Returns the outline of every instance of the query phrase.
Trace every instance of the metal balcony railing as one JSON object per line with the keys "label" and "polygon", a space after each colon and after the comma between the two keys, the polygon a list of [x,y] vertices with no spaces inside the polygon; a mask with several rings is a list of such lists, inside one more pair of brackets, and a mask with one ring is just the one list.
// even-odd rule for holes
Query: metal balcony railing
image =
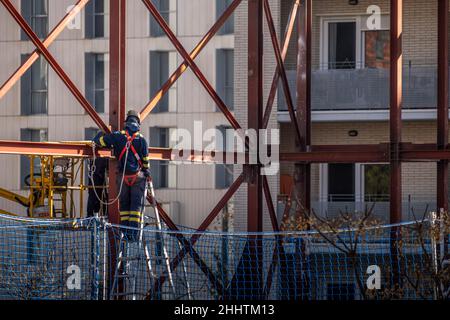
{"label": "metal balcony railing", "polygon": [[[389,68],[332,69],[321,68],[312,71],[312,111],[339,110],[381,110],[389,108]],[[403,109],[432,109],[437,107],[437,69],[436,65],[415,64],[407,61],[403,68]],[[288,70],[287,74],[293,102],[296,98],[296,70]],[[278,91],[278,111],[288,111],[281,85]],[[360,66],[357,62],[355,66]]]}
{"label": "metal balcony railing", "polygon": [[[390,209],[389,195],[385,194],[367,194],[363,195],[357,194],[353,195],[333,194],[329,194],[328,196],[316,198],[311,200],[312,208],[316,214],[329,218],[337,217],[342,213],[363,212],[368,208],[373,208],[372,217],[382,222],[389,223]],[[429,196],[424,196],[408,195],[403,197],[402,204],[402,220],[407,221],[418,220],[422,219],[423,215],[432,211],[436,211],[436,200]],[[279,202],[278,207],[278,211],[279,217],[283,215],[285,206],[283,202]],[[292,214],[296,209],[292,207]]]}

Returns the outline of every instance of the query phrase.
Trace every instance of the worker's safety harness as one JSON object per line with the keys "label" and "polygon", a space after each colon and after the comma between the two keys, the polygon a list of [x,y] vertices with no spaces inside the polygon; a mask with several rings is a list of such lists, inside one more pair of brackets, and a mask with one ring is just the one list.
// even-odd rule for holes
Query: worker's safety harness
{"label": "worker's safety harness", "polygon": [[[142,170],[143,165],[142,160],[135,148],[134,149],[133,143],[134,139],[138,136],[139,136],[139,132],[134,133],[131,137],[129,134],[126,130],[121,131],[121,133],[125,135],[127,139],[127,142],[120,154],[118,160],[121,161],[121,160],[128,149],[130,149],[134,155],[139,165],[139,169],[136,173],[130,174],[124,174],[124,181],[127,185],[131,187],[135,183],[139,172],[141,168]],[[126,168],[126,163],[124,163],[124,169],[123,167],[124,173]]]}

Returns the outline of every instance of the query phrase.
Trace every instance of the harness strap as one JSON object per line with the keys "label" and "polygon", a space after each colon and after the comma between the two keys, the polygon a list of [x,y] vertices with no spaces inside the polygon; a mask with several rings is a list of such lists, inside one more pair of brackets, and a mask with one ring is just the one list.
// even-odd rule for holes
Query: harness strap
{"label": "harness strap", "polygon": [[124,178],[124,183],[125,183],[130,187],[134,185],[137,179],[138,175],[139,174],[135,174],[131,175],[125,175]]}
{"label": "harness strap", "polygon": [[130,148],[135,157],[138,162],[140,167],[142,168],[142,161],[138,153],[134,147],[133,144],[134,139],[140,134],[137,132],[130,136],[126,130],[125,133],[127,139],[127,143],[123,149],[122,150],[119,156],[119,161],[122,159],[126,151],[128,143],[130,146]]}

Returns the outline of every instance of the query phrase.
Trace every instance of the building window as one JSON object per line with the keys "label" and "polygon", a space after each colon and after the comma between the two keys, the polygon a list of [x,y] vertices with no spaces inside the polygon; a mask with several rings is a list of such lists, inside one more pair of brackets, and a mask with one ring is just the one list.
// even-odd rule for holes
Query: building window
{"label": "building window", "polygon": [[[233,182],[233,164],[215,164],[215,189],[225,189],[230,187]],[[216,128],[220,134],[216,139],[216,151],[222,151],[229,152],[233,151],[233,131],[228,129],[232,127],[220,126]]]}
{"label": "building window", "polygon": [[389,165],[385,164],[364,164],[363,167],[364,183],[362,187],[364,188],[364,202],[388,202],[390,195],[390,169]]}
{"label": "building window", "polygon": [[[25,73],[21,78],[21,114],[25,115],[47,114],[48,96],[48,65],[45,59],[41,56],[33,64]],[[21,56],[22,64],[29,56],[28,54]]]}
{"label": "building window", "polygon": [[[48,33],[48,0],[21,0],[21,13],[26,22],[27,22],[36,34],[41,39],[46,37]],[[25,32],[21,30],[21,40],[27,40],[29,39]]]}
{"label": "building window", "polygon": [[[176,188],[176,164],[169,164],[169,161],[161,161],[151,160],[150,165],[154,187],[157,188]],[[149,143],[150,147],[161,148],[171,148],[171,141],[170,139],[173,134],[174,128],[150,127],[150,136]]]}
{"label": "building window", "polygon": [[218,49],[216,52],[216,85],[217,91],[219,95],[230,110],[234,109],[234,49]]}
{"label": "building window", "polygon": [[[30,129],[21,129],[21,135],[20,137],[21,141],[43,142],[48,140],[48,134],[47,129]],[[27,156],[21,156],[20,161],[20,183],[21,189],[25,189],[27,185],[25,181],[29,179],[30,169],[30,158]],[[38,157],[34,159],[34,164],[33,164],[35,175],[40,173],[40,160]]]}
{"label": "building window", "polygon": [[[158,10],[160,14],[169,25],[170,7],[170,0],[152,0],[153,3]],[[160,37],[164,35],[164,32],[159,25],[152,15],[150,13],[150,36],[155,37]]]}
{"label": "building window", "polygon": [[[230,34],[234,33],[234,12],[227,20],[220,30],[219,30],[218,34],[223,35]],[[232,2],[232,0],[216,0],[216,21],[230,5]]]}
{"label": "building window", "polygon": [[355,164],[340,164],[328,164],[328,202],[355,202]]}
{"label": "building window", "polygon": [[85,53],[85,92],[86,98],[93,106],[97,112],[101,113],[105,112],[105,54],[99,53]]}
{"label": "building window", "polygon": [[95,38],[101,38],[105,36],[105,7],[104,0],[92,0],[87,3],[86,7],[85,30],[85,37],[90,39]]}
{"label": "building window", "polygon": [[[168,80],[169,76],[169,52],[165,51],[150,51],[150,96],[153,97],[161,88],[164,83]],[[159,112],[169,112],[169,90],[161,99],[155,108],[152,112],[158,113]]]}
{"label": "building window", "polygon": [[354,69],[356,66],[356,22],[330,22],[328,25],[328,69]]}

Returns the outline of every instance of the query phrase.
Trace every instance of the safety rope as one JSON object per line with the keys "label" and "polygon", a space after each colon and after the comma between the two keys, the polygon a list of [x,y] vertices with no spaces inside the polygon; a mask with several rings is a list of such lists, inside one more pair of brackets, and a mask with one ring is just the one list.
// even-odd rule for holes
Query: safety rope
{"label": "safety rope", "polygon": [[[96,187],[93,178],[94,173],[96,169],[95,160],[96,162],[96,155],[95,150],[96,146],[95,142],[92,142],[91,146],[93,155],[92,165],[88,165],[89,167],[88,174],[88,178],[90,181],[94,191],[94,193],[99,202],[103,205],[110,205],[114,203],[119,200],[124,182],[125,178],[125,174],[126,168],[124,167],[122,171],[122,176],[118,194],[112,201],[103,201],[102,199],[97,193]],[[125,160],[124,162],[126,167],[126,165],[129,151],[131,145],[130,141],[127,141],[126,146]]]}

